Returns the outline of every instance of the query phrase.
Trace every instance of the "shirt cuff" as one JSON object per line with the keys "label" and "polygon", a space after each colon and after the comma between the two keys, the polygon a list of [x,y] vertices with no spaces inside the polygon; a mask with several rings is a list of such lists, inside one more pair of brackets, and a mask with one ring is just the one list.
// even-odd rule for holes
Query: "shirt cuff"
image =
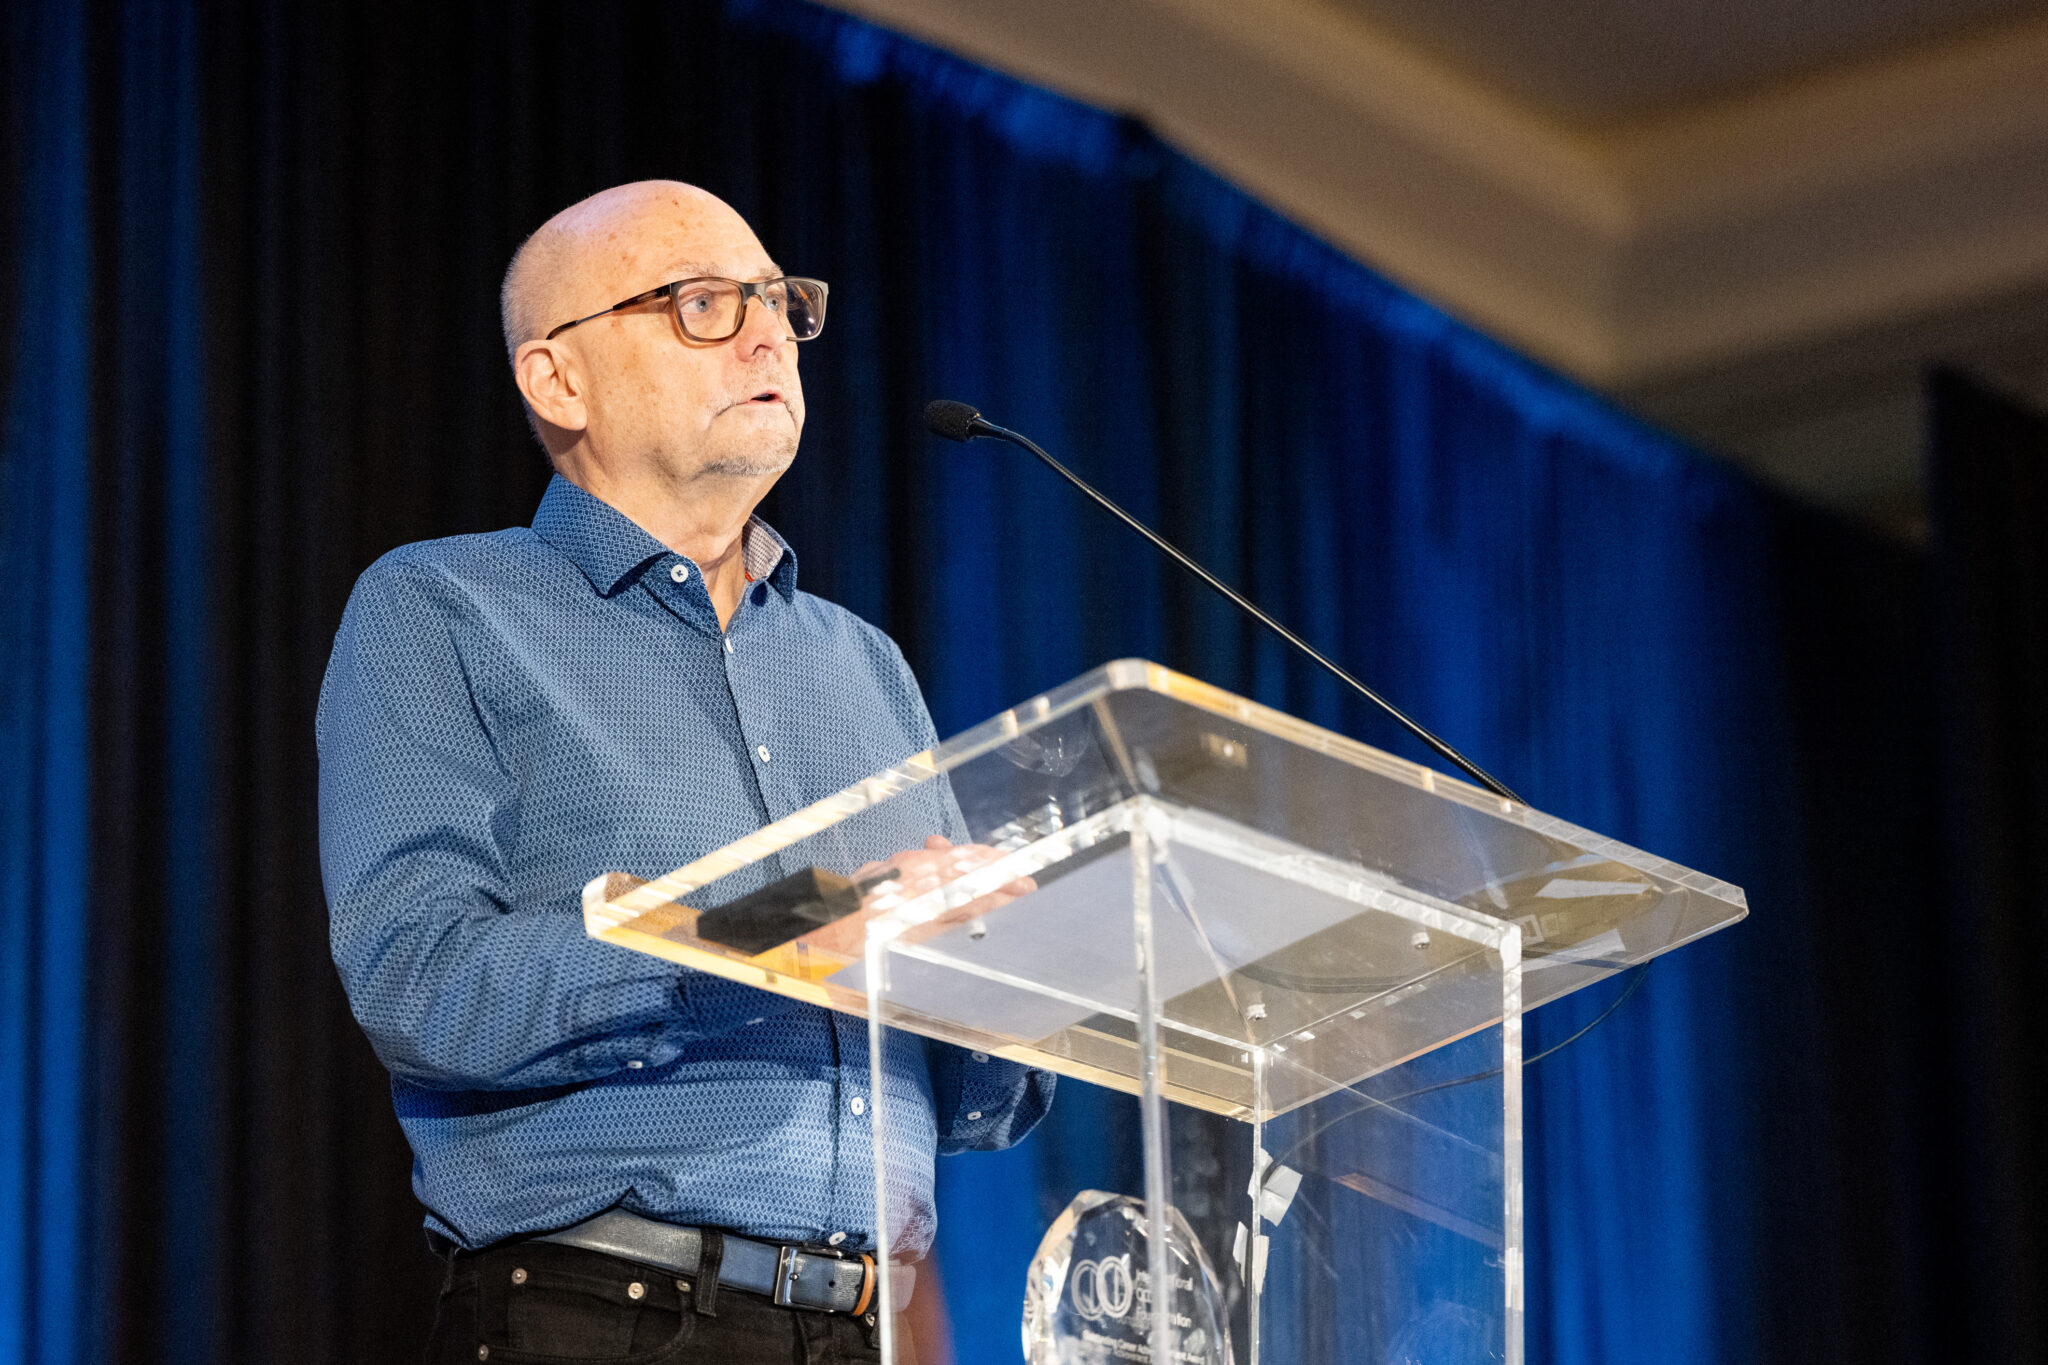
{"label": "shirt cuff", "polygon": [[943,1116],[941,1146],[943,1151],[998,1150],[1021,1140],[1042,1119],[1049,1108],[1055,1079],[1050,1073],[978,1052],[959,1052],[955,1072],[958,1082],[957,1098],[949,1114]]}

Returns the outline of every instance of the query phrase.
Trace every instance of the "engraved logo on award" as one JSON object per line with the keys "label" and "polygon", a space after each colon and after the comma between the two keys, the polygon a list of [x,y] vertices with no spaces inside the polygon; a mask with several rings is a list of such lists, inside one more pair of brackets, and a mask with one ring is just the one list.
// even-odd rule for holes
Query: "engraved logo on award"
{"label": "engraved logo on award", "polygon": [[1049,1228],[1031,1265],[1024,1305],[1023,1346],[1028,1365],[1109,1365],[1152,1361],[1150,1340],[1155,1310],[1168,1313],[1174,1365],[1233,1365],[1222,1294],[1211,1265],[1181,1214],[1168,1206],[1166,1237],[1171,1283],[1164,1294],[1155,1294],[1148,1268],[1148,1223],[1140,1199],[1084,1190]]}

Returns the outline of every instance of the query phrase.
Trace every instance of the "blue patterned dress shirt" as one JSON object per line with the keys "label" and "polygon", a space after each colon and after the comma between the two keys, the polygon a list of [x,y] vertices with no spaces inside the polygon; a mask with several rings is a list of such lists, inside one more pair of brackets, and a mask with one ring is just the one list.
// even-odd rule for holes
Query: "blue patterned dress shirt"
{"label": "blue patterned dress shirt", "polygon": [[[872,1109],[865,1023],[587,938],[579,906],[582,884],[603,871],[664,874],[933,744],[934,731],[914,678],[892,640],[846,610],[796,589],[796,557],[763,521],[748,526],[743,554],[756,579],[722,633],[700,571],[607,504],[556,476],[530,527],[409,545],[380,558],[357,582],[338,633],[319,706],[321,848],[333,954],[354,1012],[392,1076],[395,1108],[415,1154],[414,1185],[432,1228],[468,1248],[572,1224],[615,1205],[654,1218],[786,1240],[873,1249]],[[934,1154],[1008,1146],[1035,1125],[1051,1101],[1051,1076],[907,1035],[890,1035],[882,1099],[899,1257],[930,1245]]]}

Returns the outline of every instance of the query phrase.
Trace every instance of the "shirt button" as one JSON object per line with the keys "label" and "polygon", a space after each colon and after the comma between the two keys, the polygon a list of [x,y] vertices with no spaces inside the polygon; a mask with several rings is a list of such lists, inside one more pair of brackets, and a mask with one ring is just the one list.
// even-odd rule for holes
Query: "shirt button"
{"label": "shirt button", "polygon": [[764,745],[757,745],[756,754],[761,762],[766,763],[770,761],[771,757],[769,749]]}
{"label": "shirt button", "polygon": [[679,584],[686,582],[689,575],[689,569],[686,564],[679,562],[671,566],[669,573],[672,582]]}
{"label": "shirt button", "polygon": [[629,1059],[625,1065],[630,1069],[641,1069],[644,1064],[642,1060],[638,1059]]}
{"label": "shirt button", "polygon": [[864,1114],[866,1107],[866,1101],[861,1097],[856,1096],[851,1100],[850,1104],[851,1112],[857,1116]]}
{"label": "shirt button", "polygon": [[970,1054],[972,1060],[977,1063],[985,1063],[989,1061],[989,1054],[979,1051],[975,1051]]}
{"label": "shirt button", "polygon": [[835,1247],[841,1244],[845,1241],[846,1235],[844,1232],[834,1232],[827,1239],[827,1244]]}
{"label": "shirt button", "polygon": [[733,653],[734,647],[730,636],[728,634],[723,641],[725,652],[729,655]]}
{"label": "shirt button", "polygon": [[983,1111],[972,1111],[968,1113],[967,1118],[970,1121],[980,1121],[983,1117]]}

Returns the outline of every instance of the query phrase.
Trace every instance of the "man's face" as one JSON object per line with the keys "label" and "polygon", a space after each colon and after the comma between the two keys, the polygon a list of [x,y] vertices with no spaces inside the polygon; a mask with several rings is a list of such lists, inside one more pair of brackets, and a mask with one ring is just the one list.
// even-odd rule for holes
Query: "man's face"
{"label": "man's face", "polygon": [[[762,492],[792,463],[806,413],[797,372],[797,349],[782,318],[749,299],[739,334],[723,342],[702,343],[683,335],[666,298],[584,324],[560,338],[574,343],[587,383],[587,439],[596,454],[623,473],[629,466],[681,487],[707,477],[765,481]],[[722,201],[678,188],[590,239],[577,292],[591,311],[671,281],[704,275],[752,282],[781,274],[749,227]]]}

